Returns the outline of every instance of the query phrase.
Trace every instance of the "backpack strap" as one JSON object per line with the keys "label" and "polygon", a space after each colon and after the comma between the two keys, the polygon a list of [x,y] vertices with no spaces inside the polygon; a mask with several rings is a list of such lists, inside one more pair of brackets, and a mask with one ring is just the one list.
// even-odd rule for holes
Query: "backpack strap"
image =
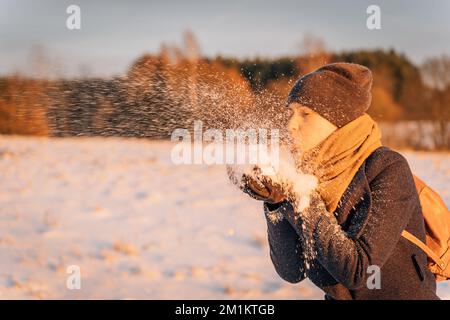
{"label": "backpack strap", "polygon": [[413,243],[421,249],[443,270],[445,266],[444,261],[443,261],[424,243],[416,237],[404,229],[401,235],[405,238]]}

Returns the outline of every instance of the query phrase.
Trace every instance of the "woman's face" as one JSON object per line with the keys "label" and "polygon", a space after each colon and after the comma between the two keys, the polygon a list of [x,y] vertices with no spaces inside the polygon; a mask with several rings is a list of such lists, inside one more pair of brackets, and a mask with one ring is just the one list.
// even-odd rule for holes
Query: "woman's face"
{"label": "woman's face", "polygon": [[326,138],[334,131],[338,128],[336,126],[313,110],[298,103],[289,103],[290,115],[288,124],[288,128],[291,138],[293,151],[298,152],[304,152],[314,147]]}

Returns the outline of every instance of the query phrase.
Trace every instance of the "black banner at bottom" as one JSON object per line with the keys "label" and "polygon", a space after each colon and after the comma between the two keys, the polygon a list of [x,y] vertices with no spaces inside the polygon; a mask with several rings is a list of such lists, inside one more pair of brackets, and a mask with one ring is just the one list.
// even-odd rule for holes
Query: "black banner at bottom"
{"label": "black banner at bottom", "polygon": [[377,316],[391,317],[397,314],[395,309],[399,309],[403,318],[410,314],[417,317],[421,311],[429,317],[435,312],[449,310],[450,305],[448,301],[312,301],[280,300],[155,300],[145,301],[141,300],[97,301],[54,301],[0,301],[1,311],[19,317],[29,312],[35,316],[45,315],[46,320],[51,318],[60,319],[83,319],[97,316],[102,319],[111,314],[114,318],[131,319],[256,319],[261,320],[268,319],[290,319],[327,316],[347,316],[357,318],[369,316]]}

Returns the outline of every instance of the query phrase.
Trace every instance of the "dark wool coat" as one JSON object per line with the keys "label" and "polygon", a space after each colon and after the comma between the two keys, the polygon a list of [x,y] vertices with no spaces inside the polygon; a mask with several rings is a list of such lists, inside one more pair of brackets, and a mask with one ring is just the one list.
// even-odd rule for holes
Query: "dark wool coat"
{"label": "dark wool coat", "polygon": [[[270,250],[270,257],[279,276],[288,282],[295,283],[307,277],[326,293],[325,299],[439,299],[436,295],[436,284],[434,276],[427,268],[427,255],[416,246],[401,236],[401,232],[405,229],[423,241],[425,240],[425,229],[419,200],[411,171],[405,157],[384,146],[375,150],[366,160],[360,168],[342,197],[340,205],[333,215],[322,214],[314,223],[311,233],[314,239],[313,245],[316,256],[312,259],[309,268],[305,268],[302,252],[304,244],[304,238],[300,223],[294,220],[292,206],[288,201],[278,205],[264,204],[267,221]],[[381,283],[379,289],[368,289],[367,279],[373,274],[372,265],[379,266]],[[268,218],[274,213],[283,218],[278,222]]]}

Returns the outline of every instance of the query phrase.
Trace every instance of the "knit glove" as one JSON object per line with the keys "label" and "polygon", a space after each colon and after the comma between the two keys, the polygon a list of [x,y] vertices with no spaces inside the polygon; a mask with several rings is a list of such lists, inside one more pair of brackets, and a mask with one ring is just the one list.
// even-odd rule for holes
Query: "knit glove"
{"label": "knit glove", "polygon": [[252,175],[244,174],[242,178],[243,191],[255,199],[266,202],[270,204],[275,204],[283,202],[286,198],[286,197],[282,188],[278,183],[274,183],[271,179],[261,174],[260,168],[254,167]]}

